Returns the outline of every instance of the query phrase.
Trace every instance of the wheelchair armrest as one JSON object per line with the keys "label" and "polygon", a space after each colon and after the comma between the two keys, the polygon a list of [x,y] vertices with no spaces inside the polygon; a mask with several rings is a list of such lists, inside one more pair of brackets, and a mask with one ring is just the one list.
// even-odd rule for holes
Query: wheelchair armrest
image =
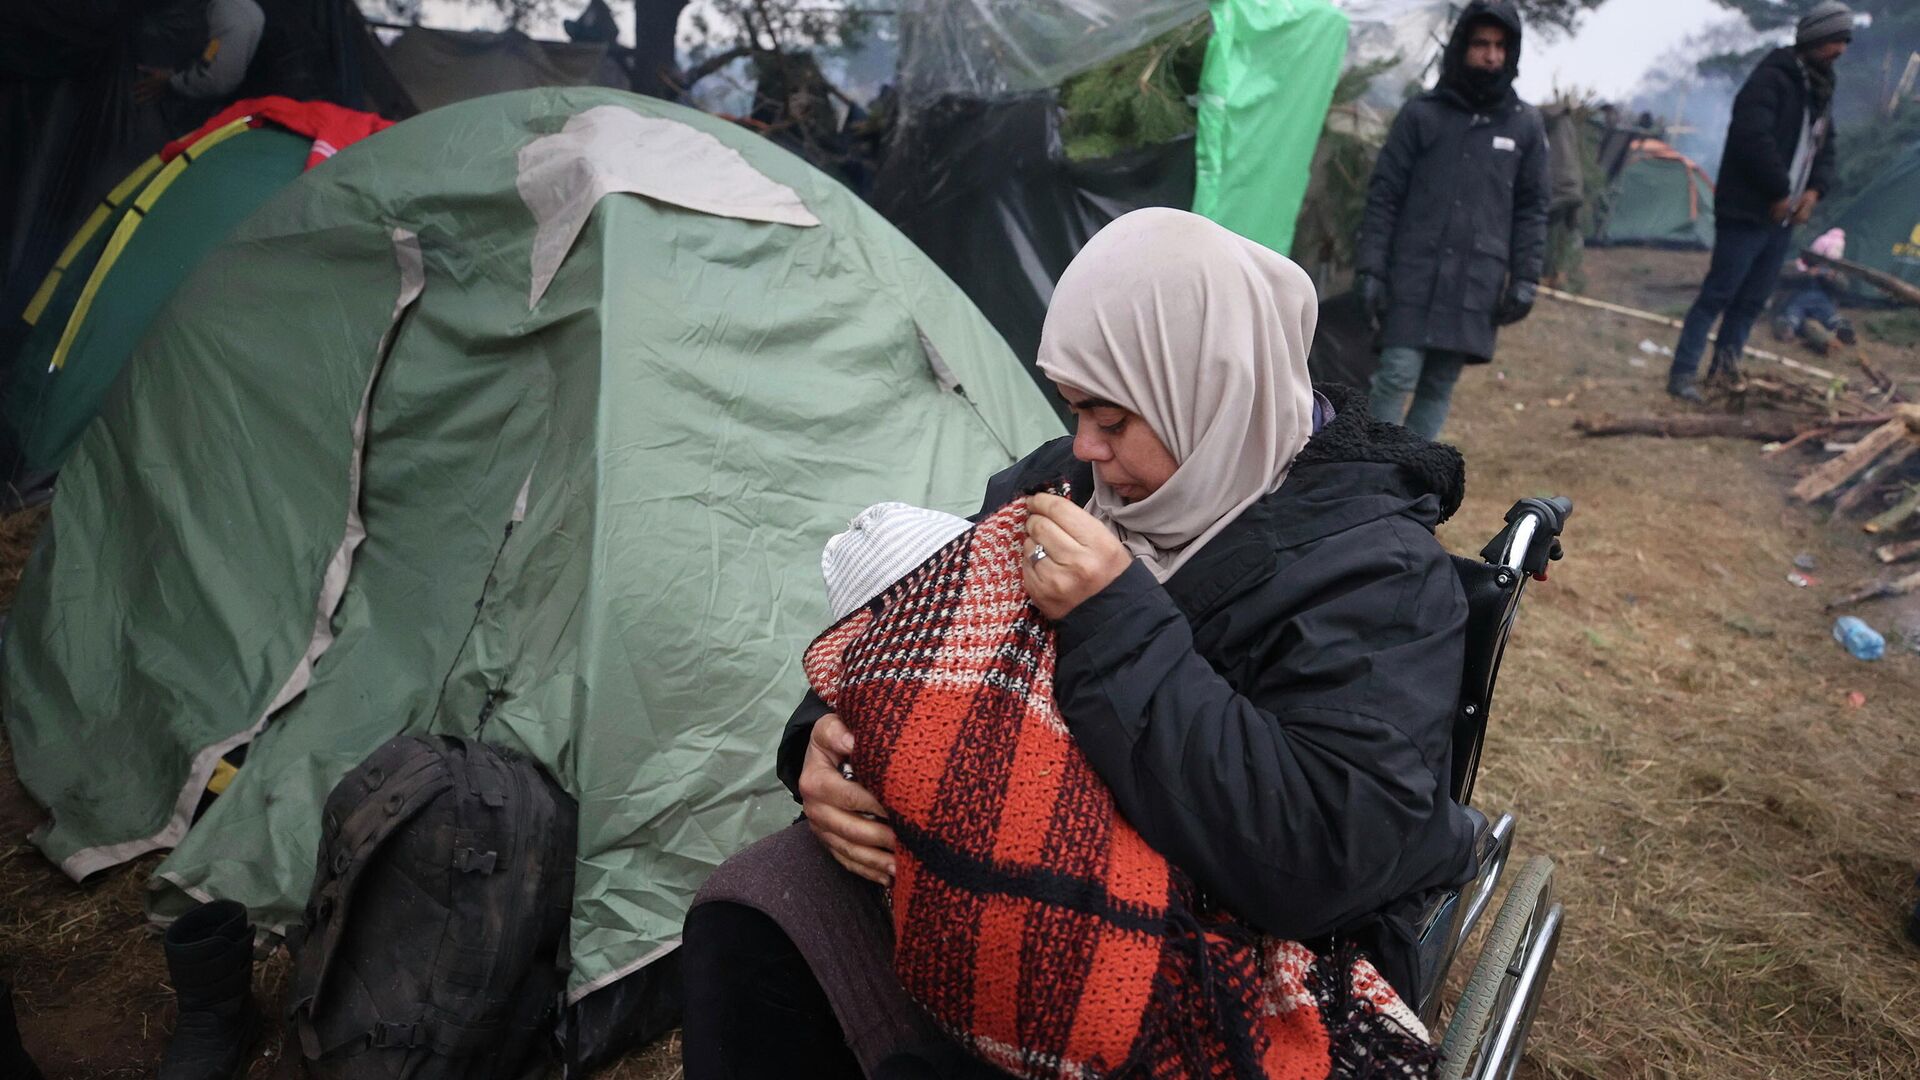
{"label": "wheelchair armrest", "polygon": [[1512,848],[1515,823],[1512,814],[1504,814],[1489,827],[1483,823],[1477,841],[1477,877],[1462,889],[1443,890],[1431,897],[1419,920],[1417,953],[1419,974],[1418,1001],[1412,1004],[1425,1022],[1431,1023],[1437,1015],[1440,1002],[1439,995],[1452,964],[1489,903],[1504,872]]}

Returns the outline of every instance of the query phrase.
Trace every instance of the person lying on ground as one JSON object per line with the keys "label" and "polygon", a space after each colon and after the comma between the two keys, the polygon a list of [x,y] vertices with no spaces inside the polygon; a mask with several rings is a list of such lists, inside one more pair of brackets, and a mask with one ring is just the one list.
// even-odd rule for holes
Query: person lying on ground
{"label": "person lying on ground", "polygon": [[[1031,498],[1023,587],[1050,624],[1059,650],[1052,691],[1064,723],[1129,824],[1219,909],[1262,935],[1359,949],[1404,999],[1416,1000],[1415,922],[1428,895],[1473,879],[1479,817],[1448,798],[1451,729],[1464,665],[1465,594],[1432,529],[1459,506],[1465,474],[1458,452],[1369,417],[1362,394],[1318,400],[1305,369],[1317,308],[1311,280],[1289,260],[1190,213],[1155,208],[1122,216],[1090,241],[1059,281],[1044,327],[1039,363],[1075,411],[1076,434],[1049,443],[989,480],[983,514],[1063,478],[1074,498]],[[813,694],[797,708],[779,747],[776,771],[801,800],[805,821],[729,859],[694,901],[681,946],[688,998],[683,1043],[688,1077],[1001,1075],[962,1052],[907,996],[892,968],[893,931],[882,896],[900,867],[886,808],[840,769],[855,756],[849,727]]]}

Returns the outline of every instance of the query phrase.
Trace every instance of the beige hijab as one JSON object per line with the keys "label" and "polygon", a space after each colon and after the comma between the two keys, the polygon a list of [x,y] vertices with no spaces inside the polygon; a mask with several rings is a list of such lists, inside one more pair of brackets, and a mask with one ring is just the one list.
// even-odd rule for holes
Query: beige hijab
{"label": "beige hijab", "polygon": [[1049,377],[1120,405],[1141,416],[1179,463],[1174,475],[1152,495],[1128,505],[1097,479],[1089,507],[1163,582],[1252,503],[1279,487],[1312,431],[1313,395],[1306,361],[1317,319],[1317,296],[1308,275],[1287,258],[1190,212],[1159,208],[1138,210],[1115,220],[1090,240],[1060,278],[1046,316],[1037,363]]}

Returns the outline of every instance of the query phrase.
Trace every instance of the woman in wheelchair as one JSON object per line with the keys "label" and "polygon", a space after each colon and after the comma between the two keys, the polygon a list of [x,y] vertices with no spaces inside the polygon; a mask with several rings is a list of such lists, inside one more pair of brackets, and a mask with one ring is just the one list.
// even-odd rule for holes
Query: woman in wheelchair
{"label": "woman in wheelchair", "polygon": [[[1464,467],[1458,451],[1370,419],[1363,394],[1314,391],[1306,367],[1318,307],[1311,281],[1293,262],[1190,213],[1153,209],[1122,216],[1091,240],[1061,278],[1046,319],[1038,363],[1075,411],[1076,434],[1047,444],[988,481],[982,515],[1064,478],[1071,497],[1030,496],[1022,582],[1055,631],[1054,702],[1074,740],[1131,826],[1219,908],[1259,933],[1324,948],[1357,947],[1408,1003],[1420,997],[1414,944],[1425,898],[1475,878],[1477,816],[1449,798],[1450,743],[1462,679],[1467,603],[1451,559],[1432,534],[1463,497]],[[854,745],[849,726],[811,693],[794,714],[779,746],[776,771],[803,804],[806,821],[737,855],[717,872],[688,915],[681,958],[687,992],[683,1055],[690,1077],[1000,1075],[963,1054],[908,1001],[890,967],[892,928],[882,897],[896,870],[896,837],[883,806],[843,770]]]}

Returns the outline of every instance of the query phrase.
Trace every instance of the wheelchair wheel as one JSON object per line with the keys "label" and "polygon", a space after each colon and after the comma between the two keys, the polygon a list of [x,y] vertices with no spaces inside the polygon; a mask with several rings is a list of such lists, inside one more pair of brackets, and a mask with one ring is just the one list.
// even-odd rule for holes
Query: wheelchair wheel
{"label": "wheelchair wheel", "polygon": [[1518,1066],[1525,1040],[1541,996],[1557,942],[1562,909],[1553,901],[1553,862],[1544,856],[1533,856],[1521,868],[1489,932],[1442,1043],[1438,1080],[1510,1080]]}

